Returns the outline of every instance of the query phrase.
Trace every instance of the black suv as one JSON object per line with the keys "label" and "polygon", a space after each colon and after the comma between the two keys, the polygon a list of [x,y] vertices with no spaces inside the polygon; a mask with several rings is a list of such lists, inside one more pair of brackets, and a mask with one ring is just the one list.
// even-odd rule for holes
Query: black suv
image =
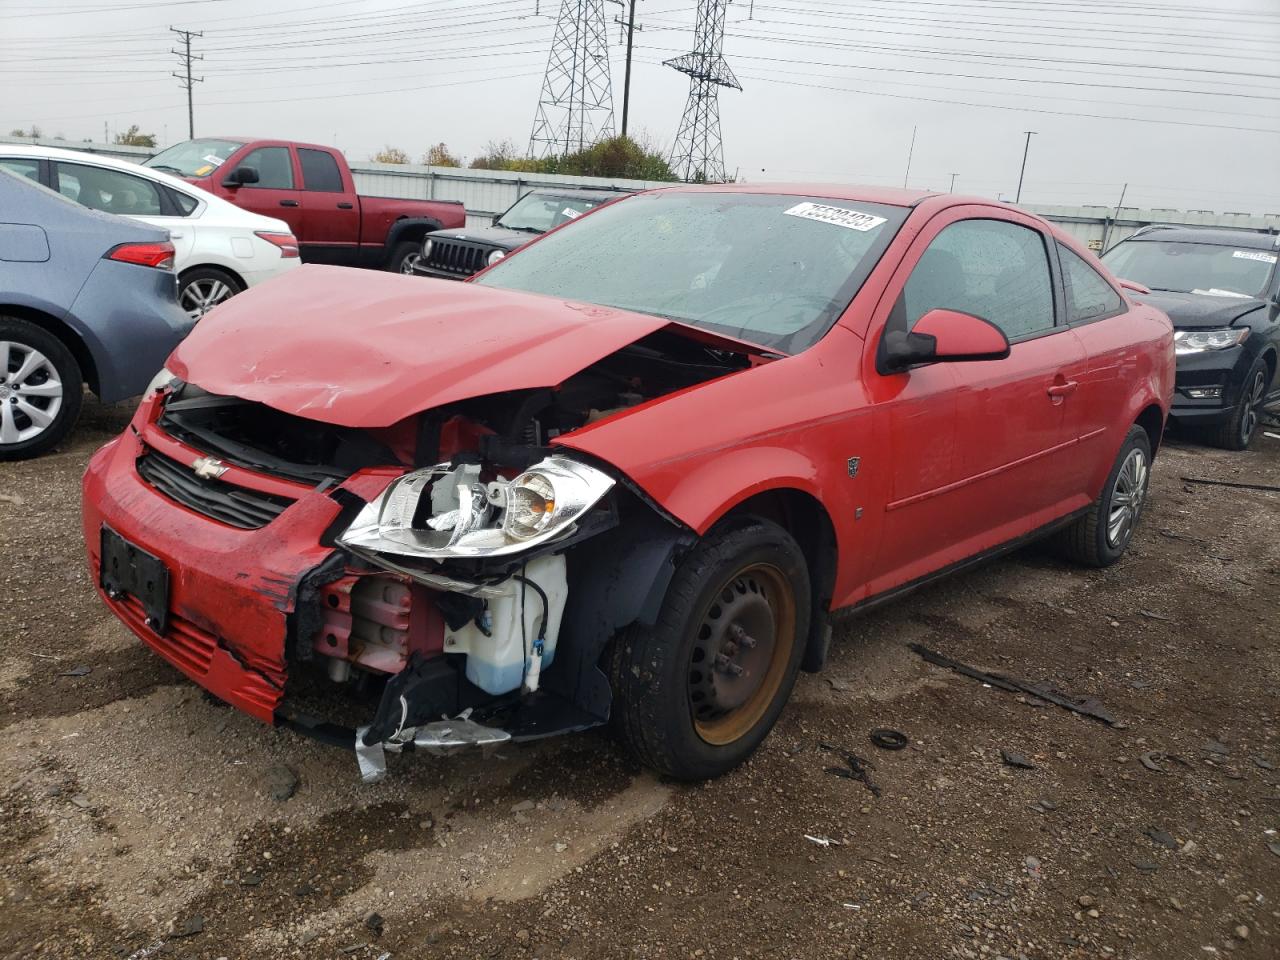
{"label": "black suv", "polygon": [[544,188],[533,190],[523,196],[488,227],[441,230],[426,234],[420,255],[411,259],[404,272],[431,277],[464,280],[544,233],[598,206],[624,195],[622,190],[557,189]]}
{"label": "black suv", "polygon": [[1233,450],[1245,450],[1261,421],[1263,406],[1280,399],[1276,375],[1280,350],[1280,236],[1239,230],[1174,226],[1146,226],[1105,253],[1101,259],[1115,275],[1150,288],[1151,293],[1135,297],[1166,312],[1174,324],[1177,376],[1171,416],[1177,423],[1217,446]]}

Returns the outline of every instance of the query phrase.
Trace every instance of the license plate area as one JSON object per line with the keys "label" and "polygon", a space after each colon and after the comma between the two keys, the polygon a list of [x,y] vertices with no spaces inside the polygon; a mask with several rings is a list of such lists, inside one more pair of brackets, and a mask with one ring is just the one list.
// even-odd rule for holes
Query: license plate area
{"label": "license plate area", "polygon": [[110,528],[103,526],[101,530],[100,583],[105,592],[114,598],[124,595],[132,596],[139,601],[147,618],[149,626],[158,634],[164,635],[168,625],[170,581],[169,571],[159,558],[130,543]]}

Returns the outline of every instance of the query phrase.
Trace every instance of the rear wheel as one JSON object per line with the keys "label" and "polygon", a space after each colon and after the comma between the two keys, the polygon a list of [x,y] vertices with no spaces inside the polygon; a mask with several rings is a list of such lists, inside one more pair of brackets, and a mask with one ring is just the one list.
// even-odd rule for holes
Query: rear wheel
{"label": "rear wheel", "polygon": [[397,244],[393,249],[387,268],[390,272],[396,272],[408,275],[414,275],[414,268],[421,258],[421,241],[406,241]]}
{"label": "rear wheel", "polygon": [[243,291],[244,286],[227,272],[211,267],[197,267],[183,273],[179,279],[178,301],[180,305],[193,320],[199,320],[216,306]]}
{"label": "rear wheel", "polygon": [[1149,486],[1152,457],[1149,437],[1141,426],[1131,427],[1101,494],[1085,515],[1057,535],[1057,543],[1062,552],[1070,559],[1087,566],[1104,567],[1116,562],[1127,549],[1145,504]]}
{"label": "rear wheel", "polygon": [[78,418],[82,402],[82,374],[74,356],[59,339],[47,331],[25,320],[0,315],[0,460],[28,459],[46,452],[67,436]]}
{"label": "rear wheel", "polygon": [[1251,367],[1245,379],[1241,395],[1229,419],[1205,435],[1207,442],[1222,449],[1241,451],[1248,447],[1261,421],[1263,404],[1270,376],[1270,371],[1264,359],[1259,357]]}
{"label": "rear wheel", "polygon": [[801,549],[784,529],[768,521],[753,519],[709,533],[685,558],[669,586],[656,626],[635,625],[614,643],[611,669],[614,694],[614,724],[621,737],[643,762],[662,773],[689,781],[719,776],[738,765],[754,751],[772,729],[794,685],[811,616],[809,576]]}

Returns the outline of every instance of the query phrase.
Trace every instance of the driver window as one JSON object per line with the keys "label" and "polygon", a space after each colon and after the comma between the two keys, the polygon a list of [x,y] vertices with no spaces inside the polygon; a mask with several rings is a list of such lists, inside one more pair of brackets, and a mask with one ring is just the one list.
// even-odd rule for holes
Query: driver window
{"label": "driver window", "polygon": [[257,170],[259,177],[258,183],[243,185],[248,188],[271,189],[294,189],[294,180],[291,160],[288,147],[262,147],[253,151],[237,164],[237,167],[249,167]]}
{"label": "driver window", "polygon": [[930,309],[945,308],[981,317],[998,326],[1011,341],[1054,328],[1054,309],[1051,277],[1043,238],[1037,231],[1004,220],[966,220],[949,225],[932,241],[913,270],[902,292],[908,331]]}

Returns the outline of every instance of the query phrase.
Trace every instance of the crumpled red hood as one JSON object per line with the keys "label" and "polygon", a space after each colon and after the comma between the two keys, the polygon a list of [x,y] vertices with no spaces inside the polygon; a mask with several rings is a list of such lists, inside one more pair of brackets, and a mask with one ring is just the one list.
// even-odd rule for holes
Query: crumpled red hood
{"label": "crumpled red hood", "polygon": [[[707,343],[733,343],[657,317],[469,284],[323,266],[305,266],[235,297],[201,320],[172,356],[167,366],[180,378],[213,393],[259,402],[288,413],[343,426],[382,428],[428,408],[498,392],[555,386],[594,362],[668,325]],[[739,350],[759,349],[737,343]]]}

